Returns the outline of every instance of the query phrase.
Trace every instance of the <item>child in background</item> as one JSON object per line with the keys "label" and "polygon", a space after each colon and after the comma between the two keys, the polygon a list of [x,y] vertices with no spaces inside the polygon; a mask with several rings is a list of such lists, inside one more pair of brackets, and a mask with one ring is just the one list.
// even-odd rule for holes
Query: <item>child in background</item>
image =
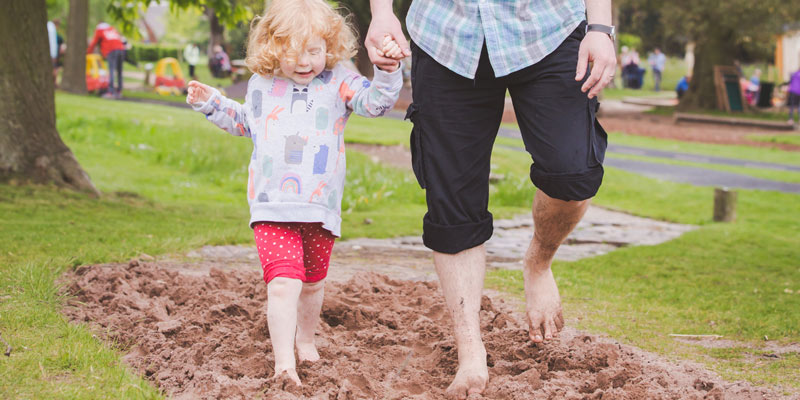
{"label": "child in background", "polygon": [[[189,83],[187,102],[212,122],[233,135],[251,137],[254,147],[249,163],[248,199],[251,215],[250,219],[268,292],[268,324],[275,360],[275,377],[301,383],[296,371],[295,348],[299,361],[316,361],[320,358],[314,340],[323,298],[323,284],[335,238],[340,236],[341,203],[345,177],[344,126],[352,112],[368,117],[380,117],[395,104],[403,83],[399,62],[387,70],[375,68],[373,82],[338,63],[353,56],[357,45],[354,33],[343,17],[322,0],[273,0],[264,16],[251,30],[248,44],[246,64],[254,73],[249,82],[244,106],[224,97],[216,89],[195,81]],[[393,38],[387,37],[381,50],[387,56],[398,60],[404,56]]]}
{"label": "child in background", "polygon": [[788,86],[788,94],[787,105],[788,109],[789,117],[788,123],[792,124],[794,123],[794,119],[793,115],[795,111],[798,113],[798,123],[800,123],[800,69],[791,76]]}

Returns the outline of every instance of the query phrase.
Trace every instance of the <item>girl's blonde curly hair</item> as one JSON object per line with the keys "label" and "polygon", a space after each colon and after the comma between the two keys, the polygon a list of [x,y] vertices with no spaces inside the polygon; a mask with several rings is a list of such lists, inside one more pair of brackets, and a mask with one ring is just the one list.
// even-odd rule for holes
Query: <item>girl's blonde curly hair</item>
{"label": "girl's blonde curly hair", "polygon": [[260,75],[273,75],[280,67],[280,60],[283,59],[291,63],[296,63],[298,57],[309,40],[316,36],[322,38],[326,44],[326,68],[331,69],[339,61],[353,57],[357,49],[357,38],[346,18],[335,10],[325,0],[273,0],[264,16],[253,20],[248,41],[246,64],[251,71]]}

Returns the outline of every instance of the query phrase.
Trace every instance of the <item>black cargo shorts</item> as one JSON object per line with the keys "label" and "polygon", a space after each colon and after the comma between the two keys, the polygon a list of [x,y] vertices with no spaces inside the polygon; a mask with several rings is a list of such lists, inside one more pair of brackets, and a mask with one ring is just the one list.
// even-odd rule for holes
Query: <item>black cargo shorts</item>
{"label": "black cargo shorts", "polygon": [[526,149],[532,157],[530,176],[532,183],[551,197],[563,200],[585,200],[597,194],[604,173],[602,165],[608,137],[595,118],[599,105],[596,98],[590,99],[580,90],[583,81],[575,81],[579,45],[585,34],[585,21],[553,52],[536,64],[503,77],[496,78],[484,45],[475,79],[469,79],[448,70],[412,42],[412,77],[413,99],[405,117],[412,121],[411,145],[413,169],[420,185],[425,189],[428,210],[423,220],[423,241],[426,246],[439,252],[452,254],[480,245],[492,236],[492,215],[488,210],[490,161],[492,149],[502,118],[506,91],[510,93]]}

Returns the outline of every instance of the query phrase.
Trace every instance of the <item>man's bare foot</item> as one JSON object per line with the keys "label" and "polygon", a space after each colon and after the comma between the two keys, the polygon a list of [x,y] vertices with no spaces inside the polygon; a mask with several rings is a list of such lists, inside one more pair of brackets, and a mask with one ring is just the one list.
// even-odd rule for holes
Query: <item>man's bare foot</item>
{"label": "man's bare foot", "polygon": [[529,325],[529,337],[533,342],[538,343],[549,340],[557,336],[559,331],[563,328],[564,323],[558,288],[550,268],[539,272],[530,271],[529,267],[524,269],[524,281],[526,300],[526,314]]}
{"label": "man's bare foot", "polygon": [[305,344],[298,341],[296,343],[296,349],[298,361],[300,363],[305,361],[314,362],[318,361],[320,358],[319,354],[315,345],[313,342]]}
{"label": "man's bare foot", "polygon": [[286,369],[279,369],[276,367],[275,373],[273,377],[274,380],[281,382],[283,389],[286,384],[291,382],[298,386],[302,386],[299,376],[294,368]]}
{"label": "man's bare foot", "polygon": [[448,398],[455,399],[465,399],[471,394],[484,392],[488,379],[488,370],[486,362],[485,350],[481,356],[475,357],[470,360],[460,360],[458,370],[454,379],[445,392]]}

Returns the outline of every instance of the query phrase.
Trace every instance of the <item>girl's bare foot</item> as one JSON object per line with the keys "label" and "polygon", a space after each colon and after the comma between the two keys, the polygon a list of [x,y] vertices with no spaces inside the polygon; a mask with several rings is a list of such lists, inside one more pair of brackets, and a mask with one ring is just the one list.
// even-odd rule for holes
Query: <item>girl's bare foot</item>
{"label": "girl's bare foot", "polygon": [[280,383],[282,388],[286,388],[287,384],[291,385],[292,383],[298,386],[302,386],[299,376],[294,368],[284,369],[280,369],[279,370],[277,366],[273,378]]}
{"label": "girl's bare foot", "polygon": [[300,363],[305,362],[303,361],[315,362],[319,360],[320,356],[314,343],[301,343],[300,341],[296,341],[296,349],[298,361]]}

